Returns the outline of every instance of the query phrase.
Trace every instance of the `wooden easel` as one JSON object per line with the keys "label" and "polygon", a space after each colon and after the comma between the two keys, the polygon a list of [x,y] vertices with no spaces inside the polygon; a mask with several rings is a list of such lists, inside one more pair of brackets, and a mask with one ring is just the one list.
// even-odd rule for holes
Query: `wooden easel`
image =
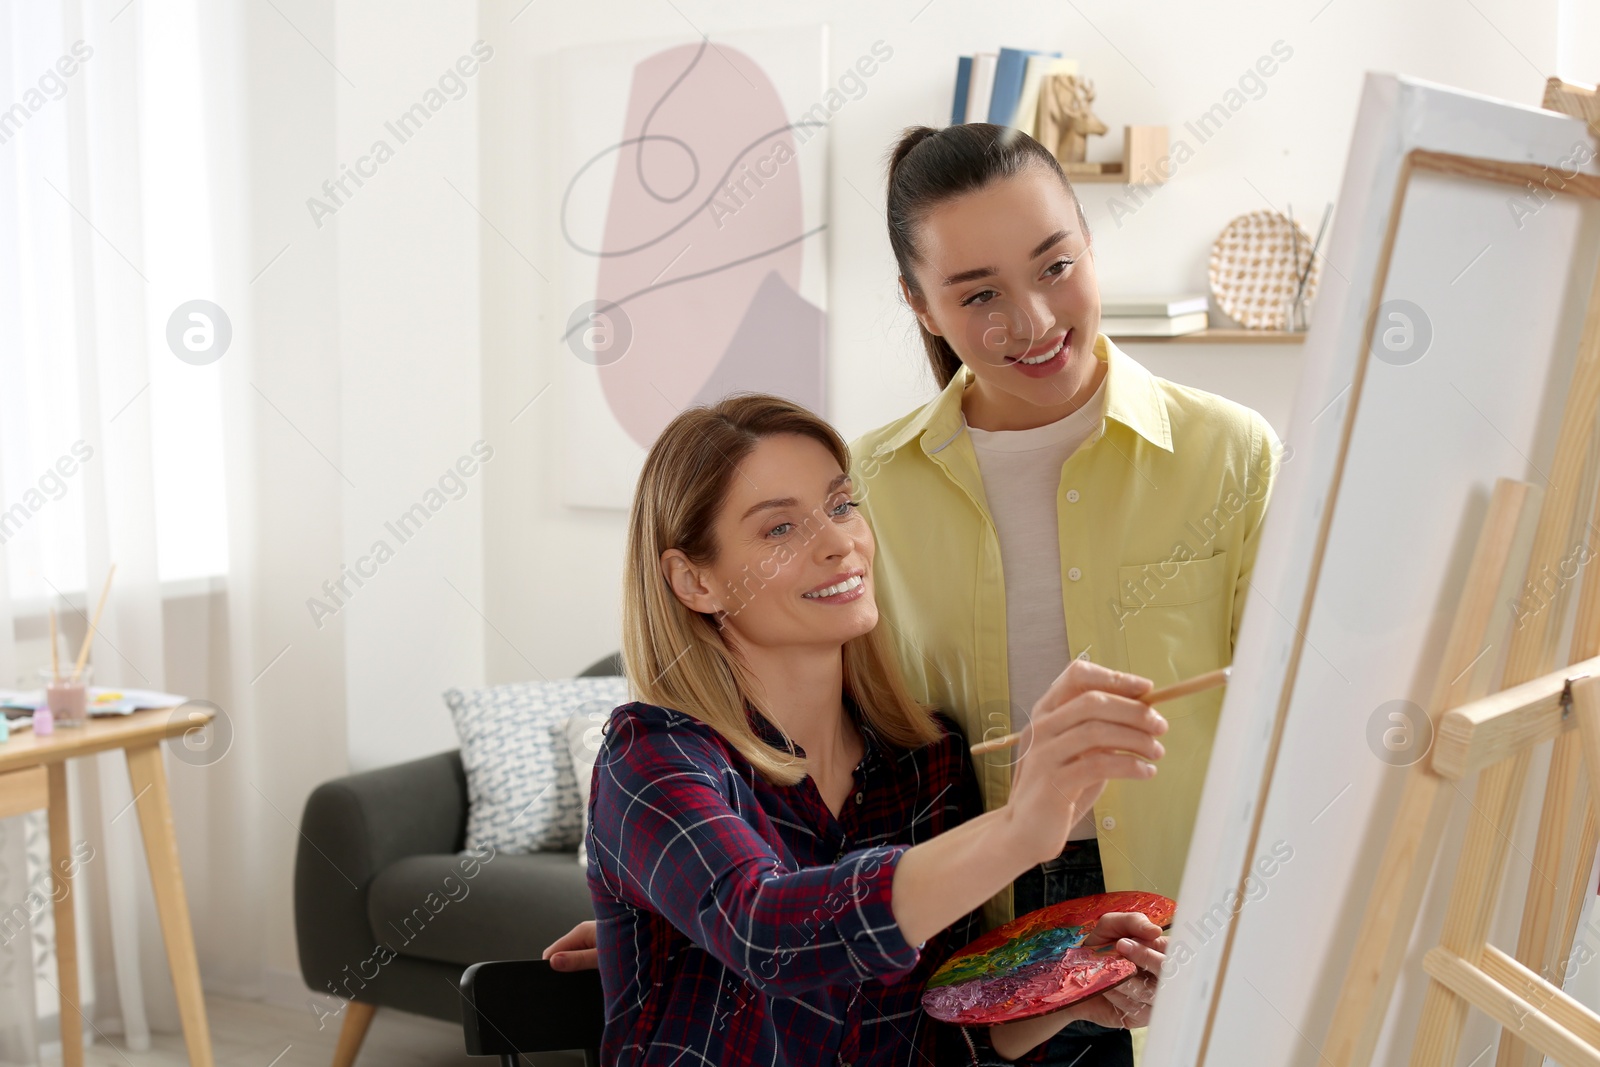
{"label": "wooden easel", "polygon": [[[1600,820],[1596,807],[1600,791],[1589,788],[1594,775],[1580,773],[1580,740],[1568,730],[1555,739],[1516,953],[1517,961],[1547,977],[1565,975],[1584,896],[1595,890],[1587,883],[1600,837]],[[1600,143],[1600,93],[1552,78],[1548,79],[1542,106],[1584,119],[1593,137]],[[1497,1056],[1497,1067],[1538,1067],[1543,1057],[1509,1030],[1503,1034]],[[1600,653],[1600,647],[1579,648],[1579,632],[1574,632],[1572,658]],[[1592,606],[1587,614],[1580,606],[1579,627],[1592,624]]]}
{"label": "wooden easel", "polygon": [[[1412,1054],[1412,1067],[1446,1067],[1454,1063],[1469,1007],[1479,1008],[1503,1026],[1499,1067],[1532,1067],[1543,1054],[1565,1063],[1600,1066],[1600,1018],[1559,989],[1600,833],[1600,789],[1590,788],[1600,770],[1600,560],[1585,569],[1567,668],[1552,670],[1563,597],[1524,617],[1512,632],[1500,692],[1472,699],[1484,685],[1478,663],[1499,637],[1493,611],[1508,575],[1555,573],[1579,536],[1587,542],[1582,506],[1587,495],[1600,505],[1594,472],[1586,470],[1600,410],[1600,279],[1598,272],[1590,295],[1547,492],[1539,509],[1526,568],[1517,566],[1534,507],[1532,486],[1502,480],[1493,496],[1429,706],[1436,737],[1430,757],[1411,767],[1323,1051],[1334,1067],[1363,1067],[1370,1062],[1460,779],[1477,771],[1479,779],[1438,945],[1423,959],[1430,981]],[[1487,942],[1533,748],[1545,741],[1555,741],[1516,958]],[[1594,92],[1550,80],[1545,106],[1581,116],[1600,137],[1600,105]],[[1524,167],[1487,160],[1456,161],[1458,173],[1520,186],[1530,178]],[[1580,174],[1551,191],[1600,200],[1600,180]]]}
{"label": "wooden easel", "polygon": [[1588,125],[1592,136],[1600,142],[1600,96],[1595,87],[1587,87],[1565,82],[1556,76],[1547,80],[1546,88],[1542,104],[1544,108],[1584,119]]}

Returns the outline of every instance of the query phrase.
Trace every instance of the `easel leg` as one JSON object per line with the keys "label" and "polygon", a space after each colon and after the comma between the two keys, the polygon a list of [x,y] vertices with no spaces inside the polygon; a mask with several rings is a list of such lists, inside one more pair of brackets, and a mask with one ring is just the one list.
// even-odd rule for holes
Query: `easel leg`
{"label": "easel leg", "polygon": [[[1554,741],[1538,844],[1533,857],[1516,958],[1558,988],[1563,986],[1585,892],[1594,891],[1587,885],[1600,830],[1590,797],[1589,781],[1583,771],[1581,740],[1573,730]],[[1496,1067],[1539,1067],[1545,1057],[1508,1031],[1502,1033]]]}
{"label": "easel leg", "polygon": [[[1566,899],[1557,926],[1558,932],[1555,972],[1565,980],[1577,934],[1577,927],[1588,895],[1596,891],[1591,879],[1596,851],[1600,846],[1600,816],[1596,815],[1594,803],[1586,795],[1578,845],[1574,853],[1574,868],[1562,883],[1567,888]],[[1585,782],[1586,793],[1588,788],[1586,774],[1581,780]]]}
{"label": "easel leg", "polygon": [[[1466,839],[1458,862],[1454,884],[1439,945],[1473,964],[1479,964],[1505,868],[1509,834],[1514,828],[1515,816],[1525,781],[1531,753],[1525,750],[1480,772]],[[1449,1067],[1454,1063],[1470,1003],[1435,979],[1429,980],[1411,1061],[1412,1067]]]}
{"label": "easel leg", "polygon": [[[1600,833],[1600,698],[1591,679],[1572,684],[1573,713],[1577,720],[1577,729],[1583,754],[1584,769],[1588,784],[1588,818],[1585,822],[1583,844],[1588,847],[1591,857]],[[1574,881],[1575,889],[1566,919],[1570,927],[1568,941],[1569,950],[1581,909],[1580,898],[1591,891],[1588,869],[1581,868]]]}
{"label": "easel leg", "polygon": [[170,968],[191,1067],[214,1067],[209,1033],[189,915],[172,820],[167,784],[159,743],[127,748],[126,756]]}
{"label": "easel leg", "polygon": [[[1590,819],[1587,783],[1582,774],[1582,746],[1575,732],[1567,732],[1553,742],[1536,846],[1533,854],[1515,958],[1556,986],[1562,986],[1565,960],[1571,946],[1571,930],[1564,930],[1570,892],[1561,891],[1580,864],[1585,873],[1577,875],[1580,882],[1586,877],[1587,861],[1573,854],[1581,847],[1581,825]],[[1511,1031],[1502,1031],[1497,1056],[1497,1067],[1537,1067],[1544,1059],[1542,1053],[1523,1042]]]}
{"label": "easel leg", "polygon": [[51,885],[53,894],[62,1052],[63,1067],[82,1067],[84,1053],[82,1039],[83,1018],[78,1003],[80,990],[72,882],[67,881],[65,893],[57,889],[66,872],[76,868],[71,852],[70,821],[66,766],[64,762],[48,763],[48,826],[51,861]]}

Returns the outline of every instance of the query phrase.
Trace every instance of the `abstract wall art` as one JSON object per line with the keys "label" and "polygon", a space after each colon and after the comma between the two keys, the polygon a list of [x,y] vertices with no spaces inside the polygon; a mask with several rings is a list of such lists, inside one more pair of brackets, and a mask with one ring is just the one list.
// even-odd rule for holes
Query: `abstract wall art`
{"label": "abstract wall art", "polygon": [[563,320],[550,325],[561,340],[557,356],[565,451],[563,500],[574,507],[626,508],[646,450],[665,424],[685,407],[713,401],[734,390],[779,393],[824,415],[826,341],[824,241],[828,103],[825,29],[812,27],[566,50],[561,57],[559,94],[563,189],[560,225]]}

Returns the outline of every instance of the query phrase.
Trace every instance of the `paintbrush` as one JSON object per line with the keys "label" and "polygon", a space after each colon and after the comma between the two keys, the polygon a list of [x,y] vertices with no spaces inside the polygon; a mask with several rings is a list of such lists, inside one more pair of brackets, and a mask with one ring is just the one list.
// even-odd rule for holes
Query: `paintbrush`
{"label": "paintbrush", "polygon": [[49,611],[49,629],[52,672],[52,684],[60,685],[57,625],[56,611],[52,607]]}
{"label": "paintbrush", "polygon": [[110,567],[94,616],[86,633],[71,679],[71,683],[77,683],[87,659],[91,645],[105,606],[116,565],[112,563]]}
{"label": "paintbrush", "polygon": [[[1139,699],[1146,704],[1153,705],[1204,691],[1224,685],[1229,678],[1231,667],[1224,667],[1195,676],[1162,689],[1153,690]],[[1014,745],[1021,740],[1022,731],[1017,731],[999,738],[979,742],[971,747],[972,755],[980,755]]]}
{"label": "paintbrush", "polygon": [[1331,202],[1325,206],[1325,210],[1305,268],[1301,275],[1295,296],[1295,303],[1299,303],[1300,299],[1308,280],[1310,271],[1326,231],[1331,214],[1332,206]]}
{"label": "paintbrush", "polygon": [[1300,270],[1298,255],[1298,227],[1294,219],[1292,204],[1286,204],[1287,212],[1287,219],[1291,233],[1293,263],[1298,274]]}

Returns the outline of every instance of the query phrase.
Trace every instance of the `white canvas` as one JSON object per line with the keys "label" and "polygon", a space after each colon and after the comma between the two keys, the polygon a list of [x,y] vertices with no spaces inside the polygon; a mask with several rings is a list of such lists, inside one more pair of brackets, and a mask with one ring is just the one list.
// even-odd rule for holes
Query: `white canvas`
{"label": "white canvas", "polygon": [[[1144,1062],[1168,1065],[1316,1064],[1405,769],[1382,761],[1368,734],[1393,700],[1426,704],[1479,526],[1497,476],[1545,483],[1600,238],[1600,216],[1568,199],[1519,212],[1513,187],[1419,172],[1411,180],[1381,301],[1377,347],[1369,348],[1365,325],[1404,156],[1415,148],[1561,168],[1588,139],[1581,123],[1559,115],[1393,76],[1368,75],[1347,164],[1281,475],[1276,484],[1171,935],[1189,954],[1161,986]],[[1405,1063],[1415,1027],[1422,986],[1419,943],[1412,946],[1374,1063]],[[1330,498],[1334,509],[1275,766],[1267,766],[1271,735],[1313,573],[1317,531]],[[1273,854],[1237,915],[1232,957],[1219,985],[1222,934],[1198,923],[1207,911],[1230,902],[1247,864]],[[1526,807],[1507,888],[1519,900],[1526,882],[1533,824]],[[1421,936],[1436,938],[1444,885],[1433,885],[1425,902]],[[1492,1032],[1479,1017],[1462,1046],[1463,1065],[1482,1052]],[[1432,331],[1425,353],[1403,347],[1405,319]],[[1254,856],[1244,854],[1263,782],[1270,780]],[[1459,839],[1459,812],[1436,869],[1452,872]],[[1348,420],[1351,439],[1337,496],[1332,480]],[[1216,1019],[1203,1062],[1200,1039],[1214,999]],[[1359,361],[1368,361],[1364,384],[1352,411],[1353,382]],[[1514,944],[1515,914],[1500,917],[1495,930]]]}

